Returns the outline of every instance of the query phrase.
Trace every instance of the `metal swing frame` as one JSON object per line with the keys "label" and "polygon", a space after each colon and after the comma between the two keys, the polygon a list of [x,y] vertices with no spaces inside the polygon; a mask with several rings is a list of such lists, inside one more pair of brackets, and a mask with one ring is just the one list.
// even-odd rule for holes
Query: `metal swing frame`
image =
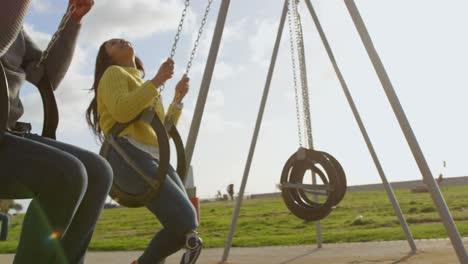
{"label": "metal swing frame", "polygon": [[[418,144],[415,136],[400,104],[397,96],[374,47],[356,6],[353,0],[344,0],[368,53],[388,98],[396,115],[424,179],[428,184],[432,198],[444,223],[445,228],[459,259],[460,263],[468,263],[468,258],[460,235],[454,223],[453,219],[440,191],[438,186],[433,178],[423,154]],[[356,105],[340,70],[325,34],[310,0],[304,0],[310,13],[340,83],[372,158],[381,178],[382,182],[404,232],[405,232],[411,252],[415,253],[417,249],[415,242],[392,188],[388,181],[366,129],[358,111]],[[225,247],[221,261],[223,262],[227,261],[241,205],[258,136],[269,91],[272,77],[277,57],[287,13],[288,0],[285,0],[275,43],[267,76],[263,95],[261,100],[260,107],[247,159],[238,197],[234,211],[230,230],[225,243]],[[320,222],[317,222],[316,230],[317,242],[318,248],[322,247],[322,242]]]}
{"label": "metal swing frame", "polygon": [[[460,263],[468,263],[468,257],[459,233],[454,223],[453,219],[440,191],[430,171],[426,161],[391,83],[363,21],[353,0],[344,0],[350,14],[367,51],[394,111],[424,178],[429,187],[430,193],[444,224]],[[413,238],[391,186],[388,181],[358,111],[350,92],[335,59],[327,38],[324,33],[310,0],[304,0],[314,21],[315,25],[336,73],[354,116],[363,136],[372,158],[382,180],[383,184],[406,236],[412,253],[417,249]],[[186,145],[187,166],[190,165],[194,150],[214,69],[231,0],[222,0],[201,85]],[[230,231],[225,246],[222,261],[226,261],[229,255],[232,239],[244,193],[253,156],[267,99],[278,51],[287,11],[287,0],[285,0],[269,69],[250,148],[239,195],[234,213]],[[7,106],[8,102],[8,87],[5,78],[0,84],[0,93],[2,105]],[[9,111],[4,111],[4,106],[0,115],[1,128],[3,133]],[[321,248],[321,229],[317,221],[317,245]]]}

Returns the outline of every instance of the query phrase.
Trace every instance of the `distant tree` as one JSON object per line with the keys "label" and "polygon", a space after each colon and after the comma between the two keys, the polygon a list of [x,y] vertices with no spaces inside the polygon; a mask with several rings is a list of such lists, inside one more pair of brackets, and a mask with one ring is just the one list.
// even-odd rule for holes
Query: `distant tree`
{"label": "distant tree", "polygon": [[23,211],[23,207],[22,205],[18,203],[14,203],[11,209],[15,210],[16,212],[17,213],[21,211],[22,209]]}
{"label": "distant tree", "polygon": [[222,194],[220,190],[218,190],[215,198],[217,199],[215,200],[221,200],[222,198]]}
{"label": "distant tree", "polygon": [[8,213],[9,210],[13,207],[14,203],[14,201],[12,200],[0,200],[0,212],[7,213]]}
{"label": "distant tree", "polygon": [[20,204],[14,202],[14,200],[0,200],[0,212],[2,212],[6,214],[8,213],[11,208],[17,212],[21,211],[23,208],[24,207]]}

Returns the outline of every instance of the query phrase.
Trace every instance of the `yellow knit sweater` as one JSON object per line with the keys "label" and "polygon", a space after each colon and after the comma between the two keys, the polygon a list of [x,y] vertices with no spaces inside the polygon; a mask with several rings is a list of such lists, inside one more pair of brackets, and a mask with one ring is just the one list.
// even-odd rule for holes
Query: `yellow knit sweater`
{"label": "yellow knit sweater", "polygon": [[[100,118],[99,123],[106,136],[112,127],[116,122],[123,123],[131,121],[133,119],[145,109],[152,106],[161,120],[164,121],[165,117],[164,108],[158,91],[151,81],[144,81],[141,77],[141,73],[137,68],[129,67],[111,66],[105,72],[99,82],[97,100],[98,111]],[[136,121],[123,131],[119,136],[130,136],[142,144],[157,145],[157,137],[150,125],[142,121]],[[167,116],[172,116],[174,125],[176,124],[181,114],[181,110],[171,104],[168,110]]]}

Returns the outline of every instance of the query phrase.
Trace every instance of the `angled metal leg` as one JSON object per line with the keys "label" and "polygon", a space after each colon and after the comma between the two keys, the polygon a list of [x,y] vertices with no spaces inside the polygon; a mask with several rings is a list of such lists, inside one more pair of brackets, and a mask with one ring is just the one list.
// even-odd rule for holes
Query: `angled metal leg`
{"label": "angled metal leg", "polygon": [[373,44],[372,40],[370,36],[354,1],[352,0],[345,0],[345,3],[352,18],[356,28],[364,45],[389,101],[407,141],[416,162],[427,186],[428,186],[431,196],[440,216],[460,262],[464,264],[468,263],[468,257],[462,239],[451,214],[439,188],[430,170],[426,160],[399,100],[388,75]]}

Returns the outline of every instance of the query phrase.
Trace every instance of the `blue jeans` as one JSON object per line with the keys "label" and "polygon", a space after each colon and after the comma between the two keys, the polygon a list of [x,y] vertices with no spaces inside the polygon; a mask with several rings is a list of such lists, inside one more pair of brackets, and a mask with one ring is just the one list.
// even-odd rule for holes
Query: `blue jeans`
{"label": "blue jeans", "polygon": [[22,264],[37,263],[83,263],[85,254],[97,222],[102,210],[112,182],[112,170],[108,163],[98,155],[71,145],[32,134],[26,134],[24,138],[6,133],[4,142],[0,146],[0,199],[33,199],[28,209],[24,219],[20,240],[16,253],[14,263]]}
{"label": "blue jeans", "polygon": [[[168,175],[162,187],[160,195],[150,203],[147,207],[160,221],[163,227],[153,238],[138,261],[140,264],[155,263],[164,259],[168,256],[174,253],[183,247],[185,243],[185,234],[196,229],[198,225],[196,212],[188,197],[183,184],[175,170],[169,165]],[[129,166],[117,152],[111,150],[109,154],[109,162],[113,168],[116,182],[121,186],[125,186],[125,191],[136,192],[140,192],[147,188],[141,180],[139,175]],[[119,144],[146,173],[148,175],[156,175],[159,166],[158,161],[154,159],[151,155],[133,146],[125,138],[117,138],[116,140]]]}
{"label": "blue jeans", "polygon": [[8,215],[1,212],[0,213],[0,220],[1,224],[0,231],[0,241],[4,241],[7,240],[8,235],[9,221],[9,217]]}

